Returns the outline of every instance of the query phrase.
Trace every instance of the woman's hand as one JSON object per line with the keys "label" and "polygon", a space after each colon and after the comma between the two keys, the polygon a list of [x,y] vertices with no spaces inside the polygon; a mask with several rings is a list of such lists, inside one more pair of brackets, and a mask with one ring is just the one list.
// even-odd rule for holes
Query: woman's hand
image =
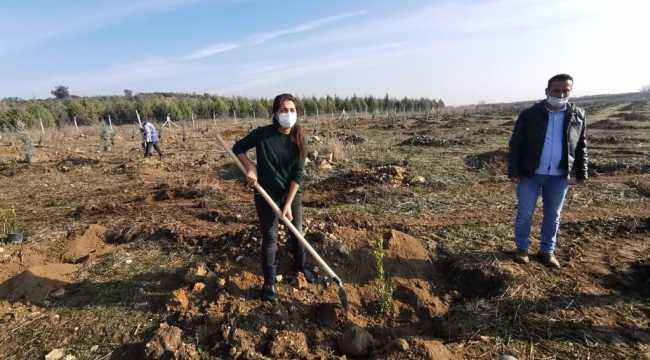
{"label": "woman's hand", "polygon": [[286,205],[282,211],[282,215],[279,220],[283,220],[285,217],[290,221],[294,220],[293,219],[291,207],[291,205],[290,203]]}
{"label": "woman's hand", "polygon": [[248,169],[246,177],[247,179],[248,184],[253,185],[255,185],[257,182],[257,171],[256,167],[253,167]]}

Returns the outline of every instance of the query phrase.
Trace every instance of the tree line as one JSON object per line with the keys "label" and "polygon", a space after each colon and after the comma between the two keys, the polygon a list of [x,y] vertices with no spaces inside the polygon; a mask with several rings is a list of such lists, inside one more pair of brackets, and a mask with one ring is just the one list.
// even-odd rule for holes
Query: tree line
{"label": "tree line", "polygon": [[[205,119],[233,117],[245,117],[270,118],[273,98],[252,98],[240,96],[228,97],[210,94],[162,93],[134,93],[130,90],[124,90],[124,96],[71,96],[66,86],[57,86],[52,92],[55,98],[27,100],[16,98],[4,98],[0,103],[0,130],[11,131],[20,120],[29,128],[40,127],[41,120],[44,127],[62,126],[72,124],[75,118],[78,125],[90,125],[105,121],[110,117],[114,124],[123,124],[137,122],[136,111],[141,115],[163,121],[169,115],[173,121],[189,120],[192,116]],[[368,96],[361,97],[355,96],[342,98],[336,95],[321,97],[298,97],[301,116],[306,111],[308,116],[341,111],[352,112],[398,111],[428,111],[445,107],[443,100],[420,98],[407,98],[397,99],[386,94],[383,98]]]}

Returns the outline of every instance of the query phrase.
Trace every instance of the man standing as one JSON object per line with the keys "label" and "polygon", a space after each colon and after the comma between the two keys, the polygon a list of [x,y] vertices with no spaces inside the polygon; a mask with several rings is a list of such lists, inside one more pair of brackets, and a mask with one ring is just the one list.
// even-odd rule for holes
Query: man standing
{"label": "man standing", "polygon": [[529,263],[528,252],[530,244],[531,222],[540,192],[542,193],[543,209],[543,219],[541,229],[541,242],[538,256],[548,267],[559,268],[560,264],[553,254],[556,243],[561,211],[568,188],[570,172],[575,169],[577,181],[582,182],[588,178],[588,159],[585,135],[586,129],[586,119],[584,110],[568,102],[573,87],[573,77],[560,73],[549,80],[546,90],[547,99],[537,103],[530,108],[523,111],[516,122],[509,144],[508,175],[511,180],[518,183],[517,187],[518,209],[515,225],[515,242],[517,248],[514,259],[520,263]]}
{"label": "man standing", "polygon": [[158,144],[159,138],[156,130],[153,124],[150,123],[145,117],[142,129],[143,135],[143,146],[145,150],[145,158],[151,156],[151,148],[153,147],[159,155],[161,161],[164,157],[164,155],[160,148]]}

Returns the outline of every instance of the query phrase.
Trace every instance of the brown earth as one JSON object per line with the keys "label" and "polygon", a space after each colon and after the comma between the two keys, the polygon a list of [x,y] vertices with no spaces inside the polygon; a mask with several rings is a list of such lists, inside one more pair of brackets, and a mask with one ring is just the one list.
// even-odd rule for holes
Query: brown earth
{"label": "brown earth", "polygon": [[[260,300],[259,232],[250,189],[214,139],[215,129],[189,128],[185,143],[178,129],[166,129],[161,146],[167,155],[165,160],[142,159],[137,141],[120,140],[111,153],[102,153],[96,129],[84,128],[85,135],[53,132],[43,148],[37,149],[38,164],[22,164],[19,146],[0,146],[0,208],[16,205],[27,234],[23,244],[3,244],[0,262],[0,359],[39,359],[55,348],[82,359],[236,358],[241,359],[297,358],[304,359],[366,358],[379,359],[495,359],[507,353],[522,358],[650,359],[649,250],[648,142],[602,141],[590,154],[593,177],[584,185],[572,184],[565,203],[556,254],[563,266],[559,271],[546,268],[533,256],[525,267],[512,262],[512,224],[516,210],[515,186],[505,179],[508,133],[502,117],[453,115],[432,118],[414,115],[406,119],[364,118],[345,124],[333,122],[315,132],[323,138],[311,144],[319,153],[336,155],[307,164],[303,196],[305,237],[341,279],[351,308],[345,317],[334,280],[312,259],[308,260],[318,279],[313,285],[292,270],[291,240],[283,227],[278,242],[278,303],[267,303]],[[238,124],[218,123],[219,133],[230,143],[247,133],[245,121]],[[443,146],[404,146],[418,134],[434,134]],[[621,139],[640,139],[648,127],[616,130]],[[532,253],[537,250],[541,205],[534,218]],[[378,264],[382,264],[390,292],[382,298]],[[610,131],[590,127],[590,136],[607,140]],[[376,262],[374,245],[379,238],[384,240],[381,263]],[[472,146],[444,146],[460,139],[472,139]],[[467,127],[484,141],[467,137]],[[125,140],[132,130],[117,128]]]}

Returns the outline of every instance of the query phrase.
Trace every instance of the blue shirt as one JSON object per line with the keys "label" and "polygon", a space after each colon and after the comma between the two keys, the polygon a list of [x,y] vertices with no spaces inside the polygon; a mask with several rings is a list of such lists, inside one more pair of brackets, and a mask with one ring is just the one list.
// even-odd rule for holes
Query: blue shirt
{"label": "blue shirt", "polygon": [[535,170],[535,174],[546,175],[566,175],[566,171],[559,167],[562,157],[563,144],[564,138],[563,134],[564,126],[564,118],[566,110],[566,105],[561,111],[554,112],[547,108],[549,118],[544,145],[540,159],[539,167]]}

